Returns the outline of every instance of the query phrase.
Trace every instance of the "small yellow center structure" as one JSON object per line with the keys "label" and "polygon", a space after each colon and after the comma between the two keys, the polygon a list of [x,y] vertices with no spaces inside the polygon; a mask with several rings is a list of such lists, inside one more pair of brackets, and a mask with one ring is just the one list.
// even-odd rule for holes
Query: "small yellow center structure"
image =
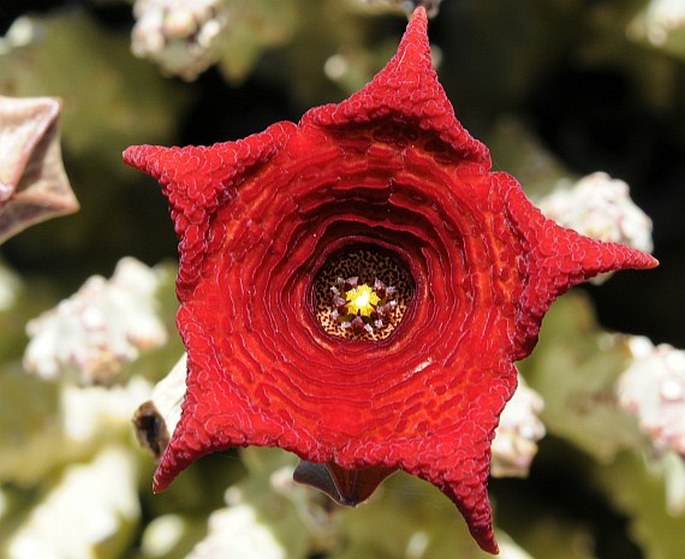
{"label": "small yellow center structure", "polygon": [[346,307],[350,314],[368,317],[375,311],[376,305],[380,302],[380,298],[368,284],[362,284],[357,287],[346,292],[345,295],[347,303]]}

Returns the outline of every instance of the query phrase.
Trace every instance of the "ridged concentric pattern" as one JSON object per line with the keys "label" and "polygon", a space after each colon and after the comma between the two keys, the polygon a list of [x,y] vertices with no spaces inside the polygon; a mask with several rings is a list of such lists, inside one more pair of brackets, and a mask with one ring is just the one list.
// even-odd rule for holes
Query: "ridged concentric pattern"
{"label": "ridged concentric pattern", "polygon": [[[367,87],[340,104],[311,109],[297,126],[283,121],[245,140],[206,147],[168,148],[136,145],[125,152],[125,161],[160,180],[168,197],[180,242],[178,325],[188,350],[188,387],[181,420],[155,474],[155,490],[163,490],[182,469],[207,452],[239,445],[281,446],[310,462],[332,463],[347,471],[376,466],[404,469],[437,485],[462,511],[476,540],[485,550],[496,551],[486,487],[491,441],[501,410],[515,388],[514,362],[532,351],[543,314],[557,294],[602,271],[656,266],[654,258],[622,246],[596,242],[547,221],[526,199],[517,181],[504,173],[490,173],[489,151],[460,126],[431,65],[424,9],[417,9],[395,56]],[[315,318],[310,296],[313,277],[332,253],[359,243],[392,252],[406,263],[415,288],[402,322],[391,336],[378,342],[345,340],[325,334]]]}

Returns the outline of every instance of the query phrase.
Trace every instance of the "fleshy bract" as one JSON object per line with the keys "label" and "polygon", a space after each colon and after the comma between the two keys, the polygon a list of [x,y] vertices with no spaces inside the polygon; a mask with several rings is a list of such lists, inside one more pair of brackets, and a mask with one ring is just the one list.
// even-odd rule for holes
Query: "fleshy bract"
{"label": "fleshy bract", "polygon": [[500,413],[516,387],[515,362],[532,352],[543,315],[557,295],[598,273],[627,268],[651,268],[657,264],[651,256],[616,244],[593,241],[546,219],[527,199],[517,181],[506,173],[492,173],[488,149],[470,136],[457,120],[431,63],[425,9],[419,8],[414,14],[395,56],[371,83],[345,101],[308,110],[298,125],[283,121],[243,140],[199,147],[132,146],[124,152],[125,161],[159,180],[168,198],[180,245],[178,326],[188,351],[187,389],[182,416],[155,473],[154,490],[163,490],[181,470],[206,453],[241,445],[280,446],[303,458],[298,476],[348,504],[364,499],[391,472],[398,468],[433,483],[457,504],[481,548],[497,552],[487,491],[491,441]]}

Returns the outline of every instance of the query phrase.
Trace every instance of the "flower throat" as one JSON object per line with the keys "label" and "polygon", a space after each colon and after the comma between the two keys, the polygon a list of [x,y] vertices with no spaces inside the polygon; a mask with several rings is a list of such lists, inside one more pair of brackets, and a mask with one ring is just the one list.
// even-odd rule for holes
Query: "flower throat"
{"label": "flower throat", "polygon": [[404,318],[413,290],[412,278],[402,263],[388,251],[372,247],[360,247],[338,252],[331,256],[317,274],[313,286],[313,301],[316,318],[326,333],[332,336],[352,340],[379,341],[388,338]]}

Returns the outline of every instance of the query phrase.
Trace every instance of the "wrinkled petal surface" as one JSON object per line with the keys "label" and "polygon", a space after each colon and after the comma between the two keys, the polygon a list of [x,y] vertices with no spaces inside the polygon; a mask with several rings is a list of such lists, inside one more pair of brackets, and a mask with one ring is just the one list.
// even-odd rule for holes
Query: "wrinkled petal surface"
{"label": "wrinkled petal surface", "polygon": [[[580,282],[607,270],[654,267],[653,257],[620,245],[594,241],[549,221],[529,202],[516,180],[505,173],[491,173],[489,151],[460,125],[431,64],[425,9],[418,8],[410,22],[396,55],[371,83],[345,101],[309,110],[297,125],[284,121],[244,140],[201,147],[132,146],[124,154],[126,162],[158,179],[167,195],[180,244],[178,325],[188,350],[188,377],[182,416],[155,474],[154,489],[163,490],[181,470],[206,453],[239,445],[278,446],[298,454],[306,463],[328,464],[329,481],[320,467],[309,472],[330,488],[345,488],[358,470],[372,471],[371,485],[379,483],[380,474],[399,468],[435,484],[458,506],[481,548],[496,553],[487,485],[491,443],[500,413],[516,387],[514,362],[532,352],[543,315],[555,297]],[[414,294],[399,327],[382,341],[347,340],[328,335],[317,321],[312,303],[313,279],[332,253],[361,243],[392,252],[410,270]]]}

